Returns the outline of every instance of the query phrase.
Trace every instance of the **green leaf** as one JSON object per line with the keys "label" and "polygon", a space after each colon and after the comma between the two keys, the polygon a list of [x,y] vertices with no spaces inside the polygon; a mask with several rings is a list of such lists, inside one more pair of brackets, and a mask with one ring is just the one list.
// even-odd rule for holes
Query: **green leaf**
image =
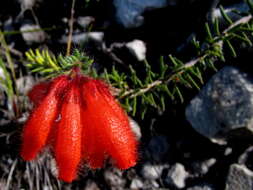
{"label": "green leaf", "polygon": [[191,74],[187,74],[187,77],[192,84],[199,90],[200,90],[200,88],[194,80],[190,75]]}
{"label": "green leaf", "polygon": [[226,22],[231,25],[233,24],[233,22],[225,12],[224,8],[222,7],[224,6],[220,6],[220,10],[221,14]]}
{"label": "green leaf", "polygon": [[221,34],[219,26],[219,19],[217,18],[215,18],[214,23],[214,30],[217,36],[218,35],[219,36]]}
{"label": "green leaf", "polygon": [[184,101],[183,95],[182,94],[178,87],[176,85],[175,90],[176,93],[179,97],[182,104]]}
{"label": "green leaf", "polygon": [[231,52],[233,57],[237,57],[236,51],[235,50],[229,40],[227,40],[225,41],[229,48]]}
{"label": "green leaf", "polygon": [[213,39],[210,28],[208,24],[209,23],[205,23],[205,28],[207,35],[207,39],[211,41]]}
{"label": "green leaf", "polygon": [[133,107],[132,111],[132,115],[135,116],[136,112],[137,102],[137,97],[135,97],[133,98],[133,102],[132,109]]}

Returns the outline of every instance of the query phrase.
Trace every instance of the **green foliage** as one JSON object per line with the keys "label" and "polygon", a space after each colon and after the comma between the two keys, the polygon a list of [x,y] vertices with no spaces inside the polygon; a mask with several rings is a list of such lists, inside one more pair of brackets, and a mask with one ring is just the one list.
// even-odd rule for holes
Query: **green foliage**
{"label": "green foliage", "polygon": [[[146,61],[142,62],[142,72],[137,71],[132,64],[128,64],[128,73],[120,71],[114,67],[105,69],[100,75],[100,78],[103,78],[114,87],[116,95],[128,112],[133,115],[138,115],[144,118],[145,114],[152,110],[162,113],[165,109],[169,102],[174,102],[178,100],[184,102],[184,88],[190,88],[199,90],[204,83],[203,76],[207,68],[216,70],[215,66],[216,62],[225,61],[226,57],[236,57],[238,53],[238,46],[234,46],[235,43],[247,47],[252,46],[252,36],[253,28],[252,17],[249,13],[234,23],[227,15],[222,7],[220,7],[221,14],[227,23],[227,28],[221,32],[219,20],[215,19],[211,26],[205,23],[206,37],[203,41],[193,38],[191,45],[195,51],[195,55],[188,61],[184,62],[175,56],[169,55],[167,59],[163,59],[167,57],[161,57],[160,62],[160,70],[158,71],[151,64]],[[26,66],[33,72],[38,72],[47,77],[52,77],[63,73],[67,73],[73,66],[77,65],[81,66],[83,73],[95,76],[99,75],[92,68],[92,64],[93,60],[89,59],[86,55],[75,49],[72,56],[55,56],[51,54],[46,50],[41,51],[37,50],[33,51],[29,50],[26,55],[30,63]],[[253,10],[251,1],[247,0],[251,11]],[[230,51],[229,55],[224,52]]]}
{"label": "green foliage", "polygon": [[92,62],[93,64],[93,60],[91,59],[82,52],[78,51],[80,50],[75,49],[72,55],[68,56],[64,56],[60,54],[57,58],[54,54],[50,54],[48,50],[44,50],[40,51],[39,49],[34,50],[36,51],[30,50],[25,53],[27,58],[30,63],[26,65],[31,72],[35,73],[39,73],[46,77],[47,78],[51,78],[56,76],[62,74],[69,72],[72,67],[79,65],[84,73],[85,74],[90,74],[92,73],[91,66]]}
{"label": "green foliage", "polygon": [[[0,49],[1,47],[4,51],[4,55],[2,59],[2,57],[0,57],[0,71],[2,72],[2,76],[0,76],[0,91],[6,93],[8,101],[8,108],[13,118],[18,115],[19,111],[19,109],[17,105],[17,94],[15,90],[16,89],[16,85],[15,80],[16,82],[16,77],[14,69],[14,64],[11,57],[9,48],[6,43],[4,36],[1,30],[0,31]],[[7,61],[7,65],[6,63]]]}
{"label": "green foliage", "polygon": [[9,100],[11,100],[14,94],[12,80],[10,74],[7,69],[1,57],[0,58],[0,68],[2,71],[3,76],[0,76],[0,88],[2,87],[4,91],[5,91],[7,95]]}

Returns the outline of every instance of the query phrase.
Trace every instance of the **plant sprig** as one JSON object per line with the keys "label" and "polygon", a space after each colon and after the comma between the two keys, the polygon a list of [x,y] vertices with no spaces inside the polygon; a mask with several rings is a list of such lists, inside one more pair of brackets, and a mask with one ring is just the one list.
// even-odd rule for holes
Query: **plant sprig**
{"label": "plant sprig", "polygon": [[54,77],[58,75],[63,74],[69,71],[73,67],[77,65],[80,65],[80,63],[84,63],[86,64],[81,64],[81,68],[84,73],[87,74],[91,73],[91,65],[94,61],[91,59],[82,52],[76,49],[74,50],[72,55],[68,56],[59,55],[57,57],[51,53],[50,54],[48,50],[44,50],[40,51],[41,50],[37,49],[34,51],[30,49],[30,50],[25,53],[26,56],[29,62],[29,64],[25,64],[31,72],[35,73],[39,73],[48,78]]}
{"label": "plant sprig", "polygon": [[[202,42],[194,38],[192,43],[197,55],[187,62],[184,62],[172,55],[168,55],[169,61],[165,62],[164,57],[160,58],[160,70],[155,72],[153,66],[146,61],[142,63],[144,75],[142,71],[142,76],[136,71],[132,65],[128,65],[130,73],[128,74],[121,72],[114,67],[104,70],[99,76],[103,78],[115,88],[117,93],[116,95],[128,112],[133,115],[140,114],[143,119],[145,114],[151,109],[161,112],[165,111],[168,100],[174,101],[178,99],[182,102],[184,101],[184,95],[182,87],[185,88],[200,89],[204,82],[203,75],[206,69],[210,68],[216,70],[215,64],[218,61],[225,61],[225,49],[230,50],[230,56],[237,57],[237,50],[234,46],[234,41],[244,43],[248,46],[252,46],[252,31],[253,26],[251,14],[243,17],[235,22],[232,22],[221,6],[220,10],[224,19],[228,22],[228,27],[224,30],[220,32],[219,21],[215,19],[212,27],[205,23],[206,35],[206,39]],[[30,50],[25,54],[31,63],[27,65],[33,72],[39,72],[44,75],[49,77],[66,72],[78,62],[82,62],[82,70],[84,73],[98,75],[91,67],[93,60],[89,59],[86,55],[77,50],[74,51],[72,55],[68,56],[59,55],[57,58],[45,50],[41,52],[38,50],[34,51]]]}

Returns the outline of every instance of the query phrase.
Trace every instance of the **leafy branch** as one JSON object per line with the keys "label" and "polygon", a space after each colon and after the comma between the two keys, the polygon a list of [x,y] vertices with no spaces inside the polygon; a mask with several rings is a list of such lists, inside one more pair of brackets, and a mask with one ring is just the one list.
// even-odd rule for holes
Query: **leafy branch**
{"label": "leafy branch", "polygon": [[[229,49],[233,57],[237,57],[237,52],[232,42],[246,43],[247,46],[252,46],[252,31],[253,26],[252,21],[252,15],[245,16],[233,23],[221,7],[220,10],[224,18],[229,25],[226,29],[221,32],[219,28],[219,23],[217,19],[213,22],[214,29],[212,32],[208,24],[205,25],[207,35],[206,39],[202,42],[193,39],[192,43],[196,51],[197,56],[185,63],[173,56],[169,56],[170,61],[166,65],[161,59],[161,69],[160,73],[153,73],[149,65],[144,65],[150,69],[146,74],[146,79],[143,81],[148,81],[150,73],[154,76],[150,81],[143,84],[141,79],[137,77],[136,72],[131,72],[130,76],[128,77],[134,85],[131,87],[127,84],[122,85],[122,81],[124,79],[120,80],[120,85],[117,86],[122,90],[119,95],[119,99],[125,99],[129,111],[131,111],[133,115],[136,114],[137,98],[141,96],[139,103],[141,107],[144,107],[144,112],[141,111],[143,117],[145,113],[145,109],[148,107],[153,107],[162,111],[164,110],[166,93],[173,101],[177,95],[183,103],[184,97],[181,91],[181,86],[200,89],[200,84],[204,83],[202,75],[208,67],[216,70],[215,65],[216,61],[225,61],[225,50]],[[116,81],[117,77],[111,76],[109,81],[114,81],[111,83],[117,83]],[[126,86],[129,88],[121,88],[121,86]],[[115,71],[110,74],[115,75]],[[144,104],[143,99],[147,100]],[[116,76],[120,76],[117,72]],[[158,92],[160,95],[156,96]]]}
{"label": "leafy branch", "polygon": [[29,64],[25,64],[31,72],[35,73],[39,73],[46,77],[47,78],[51,78],[56,76],[62,74],[69,72],[71,68],[77,65],[80,65],[80,63],[84,63],[86,64],[81,64],[81,68],[84,73],[88,74],[92,73],[91,66],[93,62],[93,60],[91,59],[82,52],[76,49],[74,50],[72,55],[68,56],[64,56],[60,54],[60,55],[56,57],[56,56],[52,54],[47,50],[43,50],[41,51],[37,49],[35,51],[31,50],[27,51],[25,54],[29,62]]}
{"label": "leafy branch", "polygon": [[3,59],[4,57],[8,65],[6,65],[4,61],[0,56],[0,71],[2,71],[2,77],[0,74],[0,90],[1,90],[6,93],[8,101],[8,108],[11,112],[13,114],[12,117],[14,118],[19,116],[19,112],[18,101],[17,96],[18,98],[18,93],[16,89],[16,85],[15,80],[16,82],[16,76],[14,68],[14,64],[11,57],[10,53],[10,49],[5,40],[5,38],[3,33],[0,29],[0,48],[4,50],[4,54]]}
{"label": "leafy branch", "polygon": [[[160,60],[160,67],[159,71],[153,71],[156,69],[146,61],[142,62],[143,71],[140,73],[131,65],[128,66],[130,73],[128,74],[121,72],[114,67],[105,70],[99,75],[114,87],[116,95],[128,112],[133,115],[140,114],[143,119],[147,112],[151,109],[161,112],[165,110],[166,106],[170,100],[174,101],[178,99],[183,103],[184,99],[182,88],[200,89],[204,82],[203,75],[206,69],[210,68],[216,70],[215,65],[216,61],[225,61],[225,56],[237,57],[237,51],[234,47],[234,42],[244,43],[248,46],[252,46],[252,34],[253,30],[252,15],[243,16],[242,18],[234,22],[228,17],[222,7],[220,7],[221,14],[229,25],[225,30],[220,31],[220,26],[218,19],[215,20],[211,27],[205,23],[205,28],[207,36],[204,41],[198,41],[195,37],[192,41],[192,45],[195,50],[196,55],[186,63],[171,55],[168,56],[169,59],[166,63],[163,56]],[[97,74],[91,66],[93,61],[84,54],[77,50],[74,51],[72,55],[68,56],[59,55],[57,58],[45,50],[41,51],[37,50],[33,51],[31,50],[25,53],[30,63],[26,65],[33,72],[39,72],[47,77],[51,77],[60,74],[68,72],[75,64],[81,64],[82,70],[85,74],[96,76]],[[226,49],[230,50],[230,55],[225,55]],[[253,11],[251,1],[247,1]]]}

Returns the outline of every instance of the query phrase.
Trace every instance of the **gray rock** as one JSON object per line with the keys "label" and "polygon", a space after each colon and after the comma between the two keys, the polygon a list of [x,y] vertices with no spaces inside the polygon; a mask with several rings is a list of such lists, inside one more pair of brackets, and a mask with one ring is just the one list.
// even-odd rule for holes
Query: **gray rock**
{"label": "gray rock", "polygon": [[135,135],[138,140],[140,140],[142,135],[141,133],[141,129],[137,122],[130,117],[127,118],[129,118],[130,126]]}
{"label": "gray rock", "polygon": [[[158,181],[153,180],[149,181],[149,186],[147,187],[151,187],[146,189],[155,189],[159,188],[159,184],[156,182]],[[167,188],[167,190],[168,190],[168,189]]]}
{"label": "gray rock", "polygon": [[100,189],[97,184],[93,181],[89,180],[86,184],[85,188],[83,189],[86,190],[100,190]]}
{"label": "gray rock", "polygon": [[141,180],[136,178],[137,179],[133,179],[130,185],[130,189],[135,190],[139,189],[143,189],[143,185],[144,185],[142,181]]}
{"label": "gray rock", "polygon": [[127,43],[126,46],[129,50],[136,58],[138,61],[142,61],[146,59],[146,50],[147,52],[146,46],[144,42],[140,40],[134,40],[132,41]]}
{"label": "gray rock", "polygon": [[20,6],[21,6],[21,10],[24,11],[30,9],[32,9],[34,6],[36,2],[36,0],[19,0]]}
{"label": "gray rock", "polygon": [[208,173],[209,169],[215,164],[217,160],[215,158],[211,158],[202,162],[197,162],[193,164],[194,169],[198,172],[198,174],[204,175],[204,174]]}
{"label": "gray rock", "polygon": [[225,190],[252,190],[253,188],[253,172],[244,166],[245,165],[232,164],[230,167],[227,178]]}
{"label": "gray rock", "polygon": [[149,143],[146,151],[147,155],[148,156],[155,161],[159,162],[159,161],[163,160],[163,159],[165,155],[168,151],[169,149],[169,145],[167,139],[167,137],[160,135],[161,136],[156,136],[152,137],[152,138]]}
{"label": "gray rock", "polygon": [[114,5],[116,9],[116,18],[120,24],[127,28],[132,28],[140,26],[143,24],[144,20],[143,16],[141,16],[144,11],[148,9],[152,9],[161,8],[167,6],[168,4],[167,0],[114,0]]}
{"label": "gray rock", "polygon": [[32,89],[32,88],[35,83],[34,78],[30,76],[25,76],[27,77],[22,77],[16,80],[16,82],[17,88],[19,93],[24,95],[28,93],[28,91]]}
{"label": "gray rock", "polygon": [[104,33],[102,32],[89,32],[88,34],[87,32],[88,38],[88,39],[96,42],[102,43],[102,42],[104,38]]}
{"label": "gray rock", "polygon": [[161,165],[157,165],[145,164],[142,169],[141,171],[141,175],[146,179],[151,180],[155,180],[160,178],[162,174],[162,172],[165,166]]}
{"label": "gray rock", "polygon": [[251,160],[253,153],[253,146],[249,146],[251,147],[248,147],[238,159],[238,164],[245,165],[250,162],[251,164]]}
{"label": "gray rock", "polygon": [[231,155],[233,153],[233,149],[231,147],[227,147],[224,152],[224,155],[227,156]]}
{"label": "gray rock", "polygon": [[46,36],[45,32],[41,30],[40,26],[33,24],[24,24],[20,27],[20,31],[22,34],[22,36],[25,42],[29,45],[30,45],[34,43],[41,43],[45,41],[46,37]]}
{"label": "gray rock", "polygon": [[33,44],[34,43],[41,43],[45,41],[46,40],[46,36],[45,32],[41,30],[40,26],[39,26],[35,24],[24,24],[20,27],[20,31],[22,34],[22,36],[25,42],[29,45]]}
{"label": "gray rock", "polygon": [[112,170],[107,170],[104,172],[104,176],[105,180],[109,186],[114,187],[121,188],[119,187],[123,188],[126,183],[125,179],[122,176],[122,172],[120,170],[114,169],[115,170],[110,171]]}
{"label": "gray rock", "polygon": [[[144,184],[143,190],[158,190],[156,189],[162,190],[159,185],[157,181],[155,180],[146,180]],[[165,189],[168,190],[170,189]]]}
{"label": "gray rock", "polygon": [[185,169],[183,165],[179,163],[176,163],[176,164],[172,166],[168,172],[167,176],[165,180],[165,182],[176,187],[180,189],[185,187],[185,183],[186,177],[187,179],[189,175],[188,173]]}
{"label": "gray rock", "polygon": [[186,117],[196,131],[205,136],[214,142],[217,142],[221,144],[225,144],[227,139],[237,137],[241,138],[250,137],[253,131],[253,82],[247,74],[241,72],[237,69],[233,67],[225,67],[213,76],[201,91],[189,104],[186,109]]}
{"label": "gray rock", "polygon": [[[75,44],[80,44],[91,41],[98,43],[96,44],[101,44],[103,41],[104,37],[104,33],[102,32],[85,32],[83,33],[73,34],[72,38],[72,42]],[[68,41],[68,36],[64,36],[60,39],[60,43],[67,43]]]}
{"label": "gray rock", "polygon": [[86,16],[82,17],[78,17],[77,19],[77,23],[85,29],[87,29],[91,23],[95,21],[95,18],[90,16]]}

